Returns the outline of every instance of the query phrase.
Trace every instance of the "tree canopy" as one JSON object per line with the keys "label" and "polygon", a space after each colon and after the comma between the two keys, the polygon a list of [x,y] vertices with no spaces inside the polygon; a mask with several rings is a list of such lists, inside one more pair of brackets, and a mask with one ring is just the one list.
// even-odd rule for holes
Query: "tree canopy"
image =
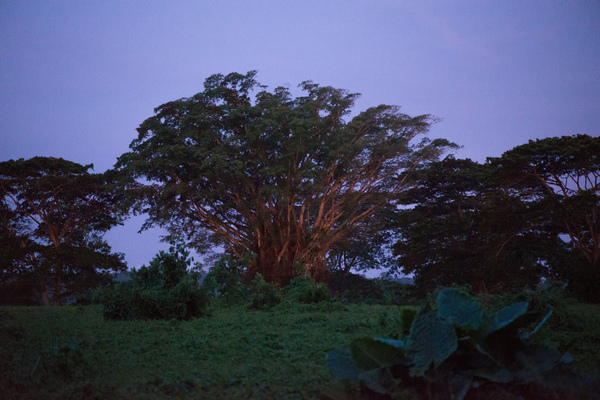
{"label": "tree canopy", "polygon": [[414,183],[400,200],[408,207],[399,211],[397,223],[400,239],[393,247],[399,263],[397,268],[404,273],[414,273],[416,285],[424,291],[454,284],[467,284],[475,289],[488,291],[535,285],[541,277],[552,277],[568,283],[568,288],[585,300],[598,301],[597,290],[600,280],[600,140],[583,134],[536,140],[514,148],[498,158],[489,158],[485,164],[448,157],[443,161],[431,163],[414,175]]}
{"label": "tree canopy", "polygon": [[600,137],[593,137],[586,135],[574,135],[530,141],[507,152],[493,162],[503,179],[502,185],[517,193],[528,202],[537,204],[544,209],[547,220],[561,234],[568,238],[568,244],[572,250],[569,258],[562,263],[558,276],[569,281],[571,285],[599,300],[597,289],[600,282]]}
{"label": "tree canopy", "polygon": [[28,160],[12,160],[0,163],[0,216],[1,220],[0,245],[2,249],[2,276],[4,283],[17,281],[25,275],[30,282],[34,282],[45,303],[49,303],[48,292],[48,283],[52,282],[53,301],[60,305],[62,294],[95,286],[103,279],[102,270],[121,270],[125,268],[121,255],[110,253],[110,246],[99,236],[120,222],[120,204],[124,195],[112,187],[110,174],[93,174],[88,172],[92,165],[82,165],[58,158],[46,157],[36,157]]}
{"label": "tree canopy", "polygon": [[417,287],[424,292],[455,284],[468,285],[478,291],[499,291],[537,284],[544,271],[544,262],[548,257],[548,249],[557,243],[557,235],[539,230],[539,211],[534,207],[528,207],[517,197],[510,196],[495,180],[495,169],[489,164],[479,164],[468,159],[464,160],[448,157],[442,161],[433,163],[415,176],[414,184],[401,200],[408,208],[399,210],[396,224],[401,236],[394,246],[394,253],[398,258],[398,267],[404,274],[414,274]]}
{"label": "tree canopy", "polygon": [[248,272],[252,276],[258,272],[268,281],[284,283],[297,274],[296,268],[300,263],[313,278],[321,279],[326,270],[326,255],[379,209],[389,205],[394,195],[403,190],[410,174],[419,165],[435,159],[453,145],[445,140],[429,140],[424,136],[435,119],[428,115],[410,116],[400,113],[398,107],[383,105],[365,110],[352,117],[351,113],[357,94],[307,81],[299,85],[305,95],[294,98],[288,88],[278,87],[269,92],[255,80],[256,71],[245,74],[214,75],[206,80],[203,91],[193,96],[166,103],[155,109],[155,115],[143,122],[138,129],[139,137],[130,144],[131,151],[118,158],[117,169],[135,179],[143,178],[147,184],[137,188],[138,210],[150,213],[149,223],[164,226],[198,243],[205,243],[208,236],[220,240],[227,250],[241,258],[248,253],[256,254]]}

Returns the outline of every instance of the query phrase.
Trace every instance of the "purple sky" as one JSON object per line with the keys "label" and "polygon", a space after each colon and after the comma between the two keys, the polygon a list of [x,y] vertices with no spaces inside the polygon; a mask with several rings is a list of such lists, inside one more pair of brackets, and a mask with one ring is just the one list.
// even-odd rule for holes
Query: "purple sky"
{"label": "purple sky", "polygon": [[[60,157],[84,164],[93,163],[98,173],[111,167],[136,136],[136,127],[162,103],[200,92],[205,78],[215,73],[259,71],[258,80],[272,88],[283,84],[295,88],[303,79],[362,93],[356,111],[382,103],[400,105],[406,114],[434,114],[444,120],[431,129],[431,137],[445,137],[465,147],[456,156],[482,161],[533,139],[582,133],[596,136],[600,134],[600,1],[404,1],[398,0],[240,1],[16,1],[0,0],[0,161],[37,156]],[[109,232],[106,237],[115,251],[124,252],[130,267],[139,267],[166,245],[158,243],[158,231],[136,234],[143,221],[135,219]]]}

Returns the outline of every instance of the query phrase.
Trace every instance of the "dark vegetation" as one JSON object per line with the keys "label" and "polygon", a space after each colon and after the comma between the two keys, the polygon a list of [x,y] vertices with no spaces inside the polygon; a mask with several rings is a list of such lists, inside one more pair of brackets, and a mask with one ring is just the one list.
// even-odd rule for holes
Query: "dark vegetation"
{"label": "dark vegetation", "polygon": [[84,166],[61,159],[45,157],[35,157],[29,160],[12,160],[0,163],[0,259],[2,292],[16,297],[0,297],[2,301],[9,304],[18,299],[22,303],[42,302],[47,305],[51,299],[54,304],[61,304],[65,298],[109,282],[112,272],[124,270],[123,255],[111,253],[110,247],[102,238],[102,234],[121,222],[122,207],[126,194],[115,186],[115,173],[94,174],[87,171],[94,165]]}
{"label": "dark vegetation", "polygon": [[[253,308],[253,296],[238,305],[226,306],[212,302],[207,316],[190,320],[113,320],[102,318],[102,306],[34,307],[0,307],[0,398],[134,398],[213,398],[217,399],[328,398],[371,398],[365,388],[335,380],[327,365],[326,354],[334,349],[347,348],[358,338],[386,337],[400,339],[406,315],[413,315],[422,308],[383,305],[347,304],[337,300],[306,304],[285,300],[267,309]],[[529,308],[540,316],[527,328],[530,332],[546,313],[546,307],[552,305],[554,311],[534,336],[535,342],[559,348],[566,347],[581,368],[575,372],[598,373],[600,350],[598,334],[600,330],[600,312],[597,306],[564,299],[560,293],[522,292],[509,297],[490,296],[478,297],[486,313],[496,312],[516,300],[530,299]],[[499,387],[496,397],[476,397],[477,390],[470,390],[467,398],[510,398],[511,388]],[[594,392],[584,393],[579,397],[564,395],[538,398],[594,398]],[[460,373],[462,368],[455,366],[449,372]],[[415,391],[407,384],[406,396]]]}
{"label": "dark vegetation", "polygon": [[173,241],[169,252],[161,251],[150,263],[148,267],[142,266],[139,270],[130,272],[131,280],[98,291],[95,295],[95,301],[104,304],[104,316],[109,319],[187,319],[199,317],[205,312],[209,300],[205,290],[201,290],[198,286],[200,274],[196,267],[190,270],[192,261],[189,257],[189,251],[180,243]]}
{"label": "dark vegetation", "polygon": [[[137,138],[130,145],[131,151],[120,156],[115,169],[127,179],[126,189],[135,195],[135,210],[149,213],[148,223],[162,226],[202,247],[219,241],[229,253],[241,258],[252,252],[246,273],[250,281],[259,272],[266,281],[284,285],[298,275],[297,264],[301,264],[311,279],[325,280],[329,266],[327,260],[347,250],[347,244],[370,247],[372,227],[380,225],[387,211],[394,210],[395,198],[407,185],[412,171],[457,146],[441,139],[430,140],[425,136],[435,119],[428,115],[412,117],[399,112],[399,107],[383,105],[367,109],[350,118],[350,113],[358,95],[330,87],[324,87],[309,81],[301,83],[302,96],[293,98],[288,88],[278,87],[270,92],[255,80],[256,71],[245,74],[214,75],[206,80],[204,90],[196,95],[164,104],[155,109],[155,114],[140,125]],[[140,186],[139,177],[152,183]],[[361,261],[368,262],[368,257],[359,254]]]}
{"label": "dark vegetation", "polygon": [[459,288],[447,288],[438,292],[436,301],[419,309],[403,309],[398,329],[392,338],[359,338],[352,341],[348,350],[335,350],[328,353],[327,362],[337,379],[362,383],[359,397],[372,397],[378,394],[393,398],[405,398],[410,395],[418,398],[487,399],[496,397],[537,399],[590,398],[600,393],[597,377],[579,371],[570,353],[538,343],[533,343],[533,337],[551,316],[552,310],[546,313],[530,310],[528,302],[513,303],[493,313],[483,309],[478,301]]}
{"label": "dark vegetation", "polygon": [[[0,397],[35,398],[426,398],[594,398],[600,355],[600,291],[600,138],[578,135],[530,141],[482,164],[443,155],[458,146],[446,140],[428,140],[426,134],[437,118],[427,115],[409,117],[394,106],[381,105],[350,116],[357,94],[308,82],[300,84],[303,95],[295,98],[282,86],[269,91],[251,73],[210,76],[201,93],[161,105],[138,129],[138,136],[113,169],[99,174],[82,165],[48,156],[0,163],[0,305],[0,362]],[[169,231],[170,250],[156,255],[149,265],[127,272],[128,281],[115,283],[112,276],[127,269],[121,254],[113,253],[101,235],[132,214],[148,214],[144,227],[161,226]],[[201,253],[219,244],[226,252],[204,275],[189,256],[191,247]],[[354,272],[383,269],[388,277],[412,273],[415,285],[404,285],[391,279],[367,279]],[[9,306],[77,304],[69,307],[15,308]],[[329,366],[339,381],[334,380],[324,360],[329,351]]]}

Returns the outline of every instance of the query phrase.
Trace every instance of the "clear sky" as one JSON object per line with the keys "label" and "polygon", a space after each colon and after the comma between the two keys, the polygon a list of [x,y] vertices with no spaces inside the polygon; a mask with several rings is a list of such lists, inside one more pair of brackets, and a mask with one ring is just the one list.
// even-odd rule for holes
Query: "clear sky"
{"label": "clear sky", "polygon": [[[215,73],[259,71],[258,80],[272,88],[283,84],[292,87],[305,80],[362,93],[356,111],[382,103],[399,105],[406,114],[434,114],[442,119],[430,132],[431,137],[444,137],[464,146],[456,156],[482,161],[535,138],[579,134],[600,135],[600,1],[511,1],[297,0],[98,1],[0,0],[0,161],[38,156],[60,157],[83,164],[93,163],[98,173],[111,167],[136,136],[136,129],[160,104],[200,92],[205,78]],[[138,217],[111,231],[106,236],[115,251],[124,252],[130,267],[139,267],[166,245],[158,243],[158,231],[136,234],[142,222]]]}

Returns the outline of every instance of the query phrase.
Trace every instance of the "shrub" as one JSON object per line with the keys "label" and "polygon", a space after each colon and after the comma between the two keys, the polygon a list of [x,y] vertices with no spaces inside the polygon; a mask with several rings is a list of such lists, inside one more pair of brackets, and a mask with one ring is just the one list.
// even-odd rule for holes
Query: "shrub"
{"label": "shrub", "polygon": [[271,283],[266,282],[260,273],[257,273],[250,286],[250,297],[251,301],[250,308],[257,309],[269,309],[279,304],[282,300],[282,295],[278,287]]}
{"label": "shrub", "polygon": [[[592,394],[598,393],[598,383],[578,373],[570,355],[545,346],[530,343],[530,339],[550,317],[551,311],[545,315],[527,311],[529,304],[525,302],[511,304],[493,313],[484,311],[480,304],[465,291],[457,288],[439,290],[435,303],[422,308],[417,312],[404,313],[399,335],[400,339],[362,338],[352,341],[349,350],[335,350],[327,354],[327,362],[335,377],[361,383],[364,391],[396,398],[412,395],[422,398],[484,398],[501,393],[504,398],[566,398],[573,395],[579,398],[592,398]],[[525,329],[536,321],[540,322],[531,330]]]}
{"label": "shrub", "polygon": [[116,284],[111,288],[106,288],[98,290],[94,292],[94,302],[103,304],[103,314],[106,319],[121,320],[137,319],[141,318],[138,314],[138,306],[136,301],[138,288],[131,282],[121,282]]}
{"label": "shrub", "polygon": [[417,305],[423,303],[423,299],[418,296],[418,292],[415,285],[403,283],[397,281],[381,278],[377,278],[372,280],[373,282],[381,292],[383,299],[382,304],[391,305]]}
{"label": "shrub", "polygon": [[137,271],[130,272],[131,281],[118,283],[114,287],[98,292],[95,300],[103,304],[105,318],[112,319],[189,319],[197,317],[205,313],[209,300],[205,292],[198,286],[199,268],[199,263],[192,270],[188,270],[193,260],[189,257],[189,253],[181,243],[173,242],[168,253],[162,251],[157,254],[148,267],[143,266]]}
{"label": "shrub", "polygon": [[331,300],[331,293],[325,284],[321,283],[316,283],[308,276],[304,275],[292,279],[288,285],[284,288],[285,296],[285,300],[307,304]]}
{"label": "shrub", "polygon": [[416,296],[415,286],[388,279],[380,278],[369,279],[363,276],[357,274],[334,271],[329,275],[328,286],[334,296],[348,303],[383,304],[388,305],[411,305],[420,303],[420,299]]}
{"label": "shrub", "polygon": [[534,290],[525,288],[515,291],[498,294],[489,294],[483,293],[477,295],[478,300],[483,304],[493,309],[498,309],[506,306],[514,302],[520,302],[525,301],[529,303],[531,307],[539,311],[547,311],[551,309],[559,309],[576,301],[565,288],[565,285],[561,282],[548,280],[539,286]]}
{"label": "shrub", "polygon": [[37,291],[36,284],[38,278],[29,274],[24,274],[23,276],[11,277],[1,273],[5,271],[0,270],[0,306],[7,305],[21,305],[25,306],[32,305],[38,305],[42,304],[41,297]]}
{"label": "shrub", "polygon": [[236,259],[225,253],[213,266],[205,278],[202,286],[210,295],[220,299],[223,304],[230,305],[241,304],[247,301],[250,294],[248,285],[244,283],[245,274],[250,260],[253,255],[249,254],[241,259]]}
{"label": "shrub", "polygon": [[357,274],[334,271],[329,276],[328,285],[335,296],[349,303],[384,303],[384,294],[374,281]]}

